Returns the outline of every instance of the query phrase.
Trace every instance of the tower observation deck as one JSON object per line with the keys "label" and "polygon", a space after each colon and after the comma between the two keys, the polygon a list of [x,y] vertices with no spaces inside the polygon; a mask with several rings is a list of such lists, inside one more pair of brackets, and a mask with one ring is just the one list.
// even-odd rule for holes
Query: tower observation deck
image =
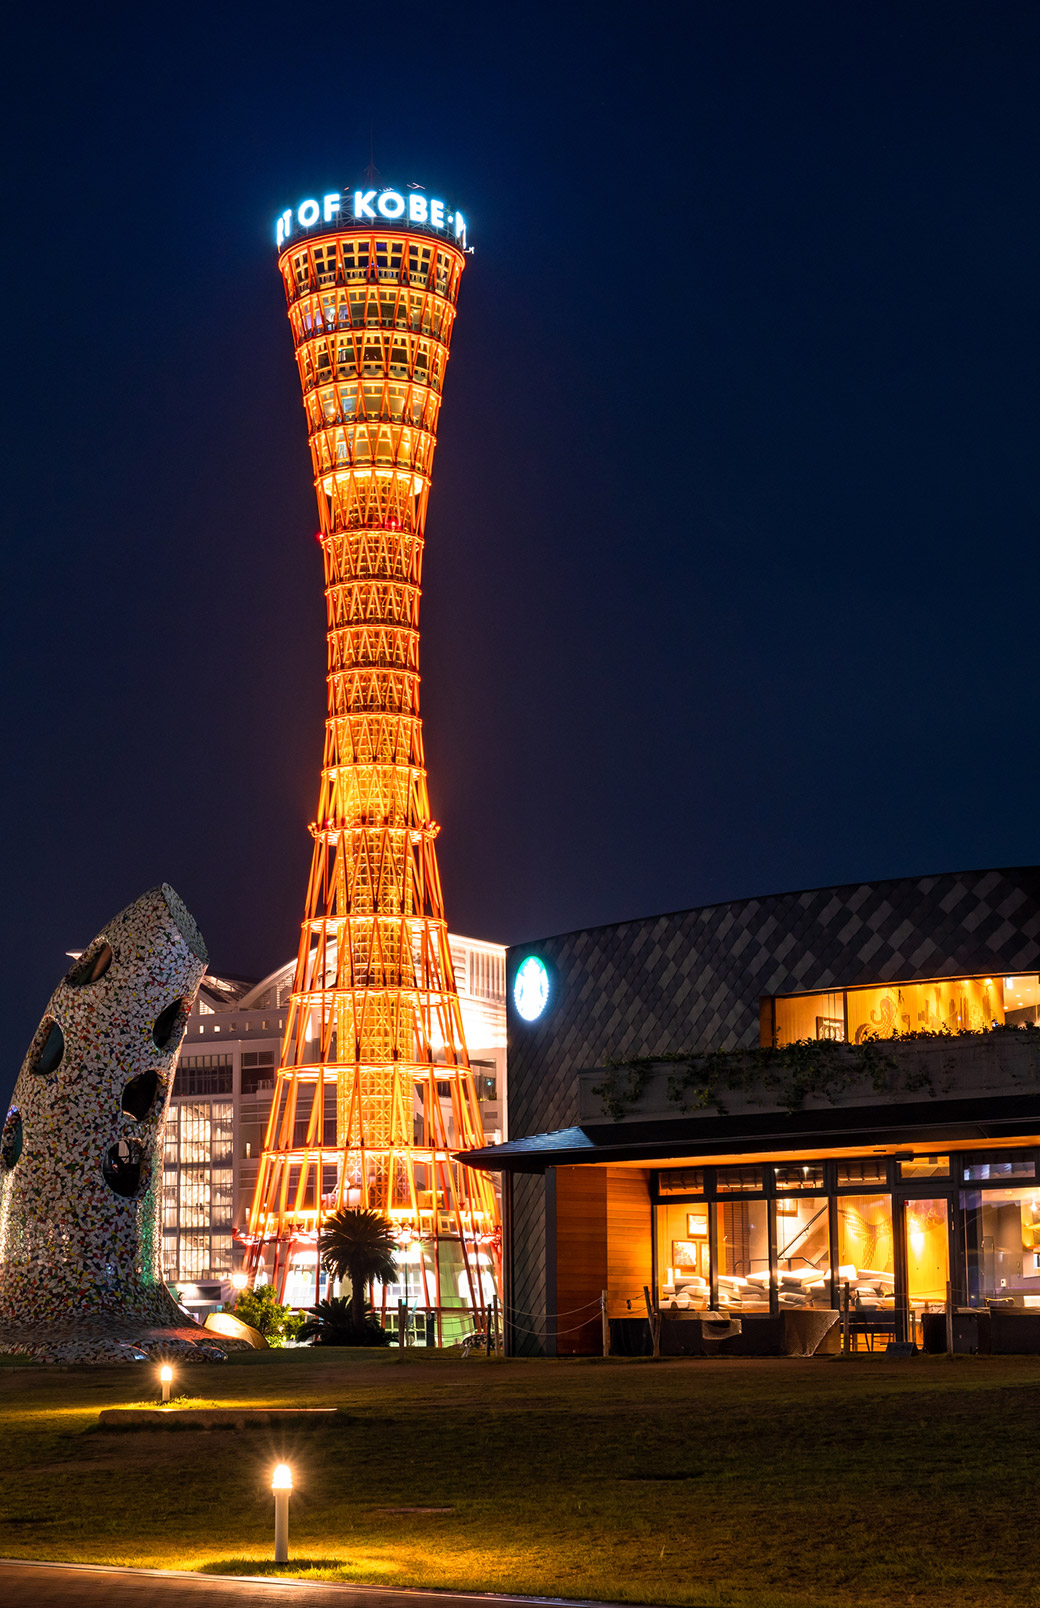
{"label": "tower observation deck", "polygon": [[468,1061],[449,947],[428,794],[419,705],[419,619],[425,520],[444,377],[467,250],[463,215],[423,192],[366,188],[309,199],[278,218],[277,244],[303,398],[318,507],[327,604],[328,700],[324,755],[304,919],[279,1068],[249,1224],[249,1266],[284,1290],[287,1272],[313,1267],[315,1299],[320,1289],[316,1240],[324,1215],[348,1205],[378,1210],[396,1226],[406,1299],[443,1317],[454,1308],[480,1318],[496,1284],[500,1245],[496,1199],[489,1176],[452,1162],[450,1152],[483,1144],[480,1109]]}

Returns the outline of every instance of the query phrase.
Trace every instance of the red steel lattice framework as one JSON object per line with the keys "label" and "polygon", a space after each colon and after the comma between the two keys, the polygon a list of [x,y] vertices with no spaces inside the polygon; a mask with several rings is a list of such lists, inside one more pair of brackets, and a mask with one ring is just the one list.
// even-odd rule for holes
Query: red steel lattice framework
{"label": "red steel lattice framework", "polygon": [[496,1199],[489,1176],[451,1161],[451,1152],[485,1142],[449,949],[428,795],[419,706],[419,608],[425,520],[444,375],[465,254],[445,233],[340,219],[287,246],[279,257],[303,394],[321,526],[328,627],[328,707],[324,758],[306,907],[278,1075],[250,1217],[249,1267],[264,1266],[280,1291],[300,1246],[314,1247],[323,1215],[344,1205],[361,1205],[389,1215],[419,1266],[419,1301],[430,1308],[468,1303],[484,1319],[489,1262],[497,1275],[500,1240]]}

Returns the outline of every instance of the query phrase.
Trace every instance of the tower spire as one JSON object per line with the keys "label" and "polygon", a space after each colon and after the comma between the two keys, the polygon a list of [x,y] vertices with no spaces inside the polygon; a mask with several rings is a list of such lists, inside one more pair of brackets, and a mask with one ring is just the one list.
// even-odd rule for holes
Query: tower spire
{"label": "tower spire", "polygon": [[387,221],[350,217],[350,197],[333,197],[332,224],[307,223],[285,242],[280,259],[307,419],[324,561],[328,654],[326,736],[310,877],[280,1065],[250,1219],[250,1260],[284,1291],[290,1267],[304,1265],[317,1299],[316,1240],[324,1215],[347,1205],[375,1209],[394,1221],[409,1273],[408,1302],[438,1310],[468,1308],[481,1317],[492,1290],[499,1246],[497,1205],[489,1176],[451,1163],[451,1152],[483,1143],[481,1115],[468,1060],[447,932],[428,794],[419,704],[419,608],[425,520],[444,374],[465,256],[451,235],[452,214],[438,201],[411,206],[407,197],[387,190],[378,203]]}

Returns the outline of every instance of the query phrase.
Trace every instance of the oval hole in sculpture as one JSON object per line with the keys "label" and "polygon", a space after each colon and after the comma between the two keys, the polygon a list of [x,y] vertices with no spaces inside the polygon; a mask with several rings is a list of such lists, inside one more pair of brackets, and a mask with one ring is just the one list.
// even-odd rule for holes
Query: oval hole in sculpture
{"label": "oval hole in sculpture", "polygon": [[121,1111],[139,1121],[146,1118],[151,1112],[154,1106],[159,1085],[158,1073],[154,1070],[148,1070],[133,1077],[125,1084],[121,1099]]}
{"label": "oval hole in sculpture", "polygon": [[112,1144],[104,1154],[101,1169],[105,1181],[113,1192],[125,1198],[132,1198],[141,1192],[143,1170],[139,1145],[133,1140],[121,1139]]}
{"label": "oval hole in sculpture", "polygon": [[69,986],[82,987],[96,982],[108,971],[113,959],[113,953],[109,944],[105,943],[96,949],[88,951],[75,965],[68,974],[66,980]]}
{"label": "oval hole in sculpture", "polygon": [[14,1167],[21,1155],[23,1144],[23,1131],[21,1115],[17,1107],[12,1107],[7,1115],[0,1138],[0,1161],[9,1169]]}
{"label": "oval hole in sculpture", "polygon": [[155,1021],[152,1032],[153,1042],[159,1050],[168,1050],[174,1048],[182,1035],[187,1022],[190,1007],[187,1001],[177,998],[170,1003],[160,1014]]}
{"label": "oval hole in sculpture", "polygon": [[47,1076],[55,1072],[63,1057],[65,1048],[64,1036],[60,1025],[52,1019],[45,1018],[37,1034],[37,1047],[30,1069],[38,1075]]}

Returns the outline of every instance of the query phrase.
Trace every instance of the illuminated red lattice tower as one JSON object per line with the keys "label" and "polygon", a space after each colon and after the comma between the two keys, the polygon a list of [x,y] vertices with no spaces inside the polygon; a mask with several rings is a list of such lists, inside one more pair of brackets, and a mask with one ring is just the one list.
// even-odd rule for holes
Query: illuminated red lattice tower
{"label": "illuminated red lattice tower", "polygon": [[311,1268],[322,1216],[347,1204],[377,1209],[395,1221],[415,1304],[438,1309],[472,1306],[481,1317],[499,1265],[498,1211],[489,1176],[452,1162],[450,1152],[483,1144],[482,1120],[468,1061],[448,939],[429,802],[419,707],[419,613],[425,521],[443,382],[466,250],[463,217],[422,193],[372,189],[308,201],[278,220],[278,244],[308,427],[324,560],[328,637],[328,707],[324,759],[305,914],[275,1091],[250,1218],[250,1262],[285,1290],[288,1268]]}

